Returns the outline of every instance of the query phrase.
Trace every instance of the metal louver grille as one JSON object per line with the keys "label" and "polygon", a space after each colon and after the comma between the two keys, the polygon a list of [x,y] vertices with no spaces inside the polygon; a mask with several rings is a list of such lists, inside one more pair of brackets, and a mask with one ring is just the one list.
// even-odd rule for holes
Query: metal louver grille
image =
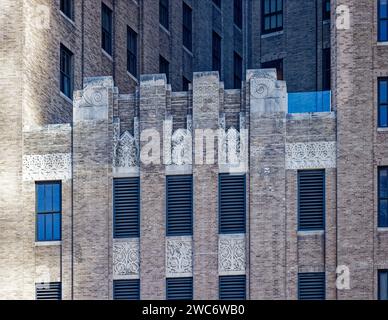
{"label": "metal louver grille", "polygon": [[220,174],[219,179],[219,210],[220,214],[219,219],[219,233],[224,234],[245,233],[246,189],[246,179],[245,175],[240,175]]}
{"label": "metal louver grille", "polygon": [[114,191],[114,238],[128,238],[139,237],[140,233],[140,182],[138,177],[134,178],[122,178],[114,179],[113,183]]}
{"label": "metal louver grille", "polygon": [[298,229],[302,231],[321,230],[325,229],[325,170],[307,170],[298,172]]}
{"label": "metal louver grille", "polygon": [[140,300],[140,280],[138,279],[132,279],[128,280],[114,280],[113,283],[113,299],[116,300]]}
{"label": "metal louver grille", "polygon": [[317,272],[313,273],[298,273],[298,300],[325,300],[325,272]]}
{"label": "metal louver grille", "polygon": [[220,300],[246,300],[246,278],[245,274],[240,276],[221,276],[219,279],[219,296]]}
{"label": "metal louver grille", "polygon": [[192,235],[193,205],[193,191],[192,176],[190,175],[180,176],[167,176],[167,223],[167,236],[177,236]]}
{"label": "metal louver grille", "polygon": [[192,300],[193,298],[193,280],[190,276],[186,278],[168,278],[166,282],[167,292],[167,300]]}
{"label": "metal louver grille", "polygon": [[35,285],[36,287],[36,300],[61,300],[62,296],[61,289],[61,282],[53,282],[51,283],[40,283]]}

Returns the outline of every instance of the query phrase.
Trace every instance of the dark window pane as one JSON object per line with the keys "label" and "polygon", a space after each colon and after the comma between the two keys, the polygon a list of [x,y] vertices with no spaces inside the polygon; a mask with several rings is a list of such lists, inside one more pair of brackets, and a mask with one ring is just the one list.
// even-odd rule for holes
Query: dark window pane
{"label": "dark window pane", "polygon": [[282,30],[283,26],[283,0],[262,0],[262,7],[261,11],[262,11],[261,17],[262,21],[262,33],[268,33],[277,31]]}
{"label": "dark window pane", "polygon": [[380,30],[379,35],[380,33],[379,41],[388,41],[388,20],[384,20],[380,21]]}
{"label": "dark window pane", "polygon": [[65,15],[71,19],[73,18],[73,0],[61,0],[60,3],[60,9]]}
{"label": "dark window pane", "polygon": [[163,74],[166,74],[167,80],[168,83],[169,81],[169,63],[164,57],[160,56],[159,57],[159,72]]}
{"label": "dark window pane", "polygon": [[192,10],[189,6],[184,3],[183,4],[183,44],[187,49],[192,50]]}
{"label": "dark window pane", "polygon": [[167,0],[160,0],[159,3],[159,21],[161,25],[167,29],[169,29],[169,1]]}
{"label": "dark window pane", "polygon": [[112,12],[106,5],[102,4],[102,47],[107,54],[112,54]]}

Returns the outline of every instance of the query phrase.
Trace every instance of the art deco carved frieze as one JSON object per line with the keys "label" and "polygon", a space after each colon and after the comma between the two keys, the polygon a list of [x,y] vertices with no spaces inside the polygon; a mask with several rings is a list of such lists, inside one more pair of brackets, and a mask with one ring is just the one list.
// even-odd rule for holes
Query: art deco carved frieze
{"label": "art deco carved frieze", "polygon": [[303,169],[326,168],[336,168],[336,144],[335,140],[330,142],[316,142],[294,143],[290,143],[286,144],[286,169]]}
{"label": "art deco carved frieze", "polygon": [[166,277],[179,277],[192,276],[192,237],[168,237],[166,240]]}
{"label": "art deco carved frieze", "polygon": [[114,240],[113,245],[113,279],[137,278],[139,277],[140,265],[139,240],[137,237],[136,239],[118,240]]}
{"label": "art deco carved frieze", "polygon": [[245,274],[246,264],[246,257],[245,238],[244,234],[238,234],[234,235],[219,235],[219,275],[234,275]]}
{"label": "art deco carved frieze", "polygon": [[72,175],[71,153],[54,153],[53,154],[33,155],[23,155],[23,181],[59,180],[63,180],[65,181],[71,179]]}
{"label": "art deco carved frieze", "polygon": [[139,123],[138,118],[134,118],[134,135],[132,135],[127,131],[120,135],[120,123],[119,119],[115,119],[113,128],[114,132],[113,143],[113,168],[127,169],[136,168],[139,166]]}

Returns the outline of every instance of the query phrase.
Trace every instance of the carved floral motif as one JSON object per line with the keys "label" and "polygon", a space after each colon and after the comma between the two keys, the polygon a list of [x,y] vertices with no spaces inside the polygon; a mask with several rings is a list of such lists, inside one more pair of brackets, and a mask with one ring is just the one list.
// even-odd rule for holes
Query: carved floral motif
{"label": "carved floral motif", "polygon": [[166,249],[166,271],[168,277],[173,277],[190,276],[192,273],[192,240],[190,236],[186,238],[167,238]]}
{"label": "carved floral motif", "polygon": [[336,142],[306,142],[304,143],[292,143],[286,144],[286,169],[303,169],[326,168],[336,168]]}
{"label": "carved floral motif", "polygon": [[136,240],[118,241],[114,241],[113,246],[113,274],[115,278],[122,277],[139,276],[139,240],[135,239]]}
{"label": "carved floral motif", "polygon": [[222,235],[219,239],[219,274],[245,274],[246,255],[245,248],[245,240],[244,235]]}
{"label": "carved floral motif", "polygon": [[54,154],[32,155],[27,155],[23,156],[23,180],[26,181],[53,180],[66,180],[71,179],[72,174],[71,169],[71,153],[52,153]]}
{"label": "carved floral motif", "polygon": [[114,123],[114,135],[113,144],[114,148],[113,161],[113,166],[116,168],[133,168],[139,166],[139,140],[137,136],[137,118],[135,118],[134,123],[135,128],[133,137],[127,130],[120,136],[120,124],[118,120]]}

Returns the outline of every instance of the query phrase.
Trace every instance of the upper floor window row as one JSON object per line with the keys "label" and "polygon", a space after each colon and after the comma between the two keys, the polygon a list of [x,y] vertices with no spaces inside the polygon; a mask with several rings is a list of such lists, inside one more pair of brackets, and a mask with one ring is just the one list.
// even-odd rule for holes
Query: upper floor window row
{"label": "upper floor window row", "polygon": [[60,90],[64,95],[70,99],[72,99],[73,87],[73,79],[74,75],[73,68],[74,68],[73,64],[73,54],[71,51],[61,44],[60,49]]}
{"label": "upper floor window row", "polygon": [[283,0],[262,0],[262,33],[265,34],[279,31],[283,29]]}

